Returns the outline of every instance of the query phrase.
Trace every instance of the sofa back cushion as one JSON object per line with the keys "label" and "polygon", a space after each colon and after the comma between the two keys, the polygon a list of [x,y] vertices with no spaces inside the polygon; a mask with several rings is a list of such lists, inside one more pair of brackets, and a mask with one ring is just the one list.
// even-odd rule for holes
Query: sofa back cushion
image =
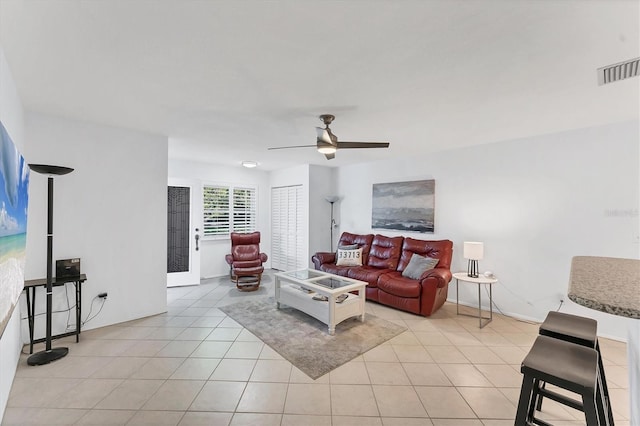
{"label": "sofa back cushion", "polygon": [[369,254],[371,246],[374,236],[373,234],[368,234],[364,235],[348,233],[349,232],[343,232],[338,242],[338,247],[353,245],[357,244],[358,248],[362,248],[362,264],[367,264]]}
{"label": "sofa back cushion", "polygon": [[388,237],[377,234],[373,239],[367,264],[369,266],[382,269],[389,269],[394,270],[397,268],[400,257],[403,241],[403,236],[393,237]]}
{"label": "sofa back cushion", "polygon": [[406,268],[413,254],[415,253],[421,256],[438,259],[439,261],[436,267],[450,269],[452,257],[453,243],[449,240],[438,240],[434,241],[420,240],[407,237],[404,240],[402,247],[402,251],[398,265],[397,270],[401,272]]}

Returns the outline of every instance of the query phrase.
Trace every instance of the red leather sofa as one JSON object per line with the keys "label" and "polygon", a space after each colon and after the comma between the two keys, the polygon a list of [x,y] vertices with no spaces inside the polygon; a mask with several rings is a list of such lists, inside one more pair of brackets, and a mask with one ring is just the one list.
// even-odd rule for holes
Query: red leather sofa
{"label": "red leather sofa", "polygon": [[[452,277],[450,269],[453,247],[452,241],[448,240],[428,241],[399,236],[391,237],[370,234],[361,235],[344,232],[339,239],[338,247],[357,244],[362,250],[362,266],[336,266],[336,252],[319,252],[312,256],[315,269],[368,282],[365,298],[379,303],[424,316],[429,316],[438,310],[446,301],[449,283]],[[439,260],[436,267],[425,272],[416,280],[401,275],[414,253]]]}

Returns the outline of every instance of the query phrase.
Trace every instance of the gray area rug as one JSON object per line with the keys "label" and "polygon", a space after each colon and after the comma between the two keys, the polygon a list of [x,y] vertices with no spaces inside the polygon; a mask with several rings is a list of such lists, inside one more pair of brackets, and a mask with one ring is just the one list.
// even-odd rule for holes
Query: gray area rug
{"label": "gray area rug", "polygon": [[304,313],[284,305],[278,311],[274,298],[270,298],[240,302],[219,308],[230,317],[247,329],[311,378],[316,379],[367,351],[403,332],[407,328],[366,313],[365,322],[361,322],[359,317],[348,319],[337,325],[334,337],[328,334],[327,325]]}

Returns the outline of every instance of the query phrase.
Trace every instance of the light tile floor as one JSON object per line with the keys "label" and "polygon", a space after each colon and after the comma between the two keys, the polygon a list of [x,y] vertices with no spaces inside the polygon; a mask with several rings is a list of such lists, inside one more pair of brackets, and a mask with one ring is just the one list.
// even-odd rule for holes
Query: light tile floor
{"label": "light tile floor", "polygon": [[[424,318],[367,302],[367,312],[408,327],[407,331],[318,379],[311,379],[218,309],[222,306],[251,298],[263,298],[273,294],[273,277],[267,273],[258,292],[240,293],[226,277],[204,281],[200,286],[168,289],[168,313],[84,332],[78,345],[70,338],[63,343],[71,350],[67,357],[46,366],[30,367],[26,365],[27,354],[21,357],[2,425],[334,425],[507,426],[513,423],[521,383],[520,364],[538,333],[537,325],[498,315],[483,329],[478,328],[477,319],[456,315],[455,305],[448,303],[432,317]],[[629,402],[625,343],[600,339],[616,423],[621,426],[628,425]],[[581,413],[546,399],[541,417],[556,425],[584,425]]]}

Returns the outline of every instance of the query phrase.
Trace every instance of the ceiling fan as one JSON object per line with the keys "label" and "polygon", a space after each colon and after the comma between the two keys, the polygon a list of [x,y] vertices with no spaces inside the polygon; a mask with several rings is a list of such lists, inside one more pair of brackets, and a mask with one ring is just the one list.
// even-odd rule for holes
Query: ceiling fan
{"label": "ceiling fan", "polygon": [[268,150],[287,149],[293,148],[316,147],[319,152],[325,155],[328,160],[335,158],[335,152],[339,149],[377,148],[389,148],[389,142],[339,142],[337,136],[332,133],[329,126],[335,118],[335,116],[330,114],[324,114],[319,116],[320,120],[325,124],[325,128],[316,127],[317,133],[317,140],[315,145],[290,146],[286,147],[274,147],[268,148]]}

